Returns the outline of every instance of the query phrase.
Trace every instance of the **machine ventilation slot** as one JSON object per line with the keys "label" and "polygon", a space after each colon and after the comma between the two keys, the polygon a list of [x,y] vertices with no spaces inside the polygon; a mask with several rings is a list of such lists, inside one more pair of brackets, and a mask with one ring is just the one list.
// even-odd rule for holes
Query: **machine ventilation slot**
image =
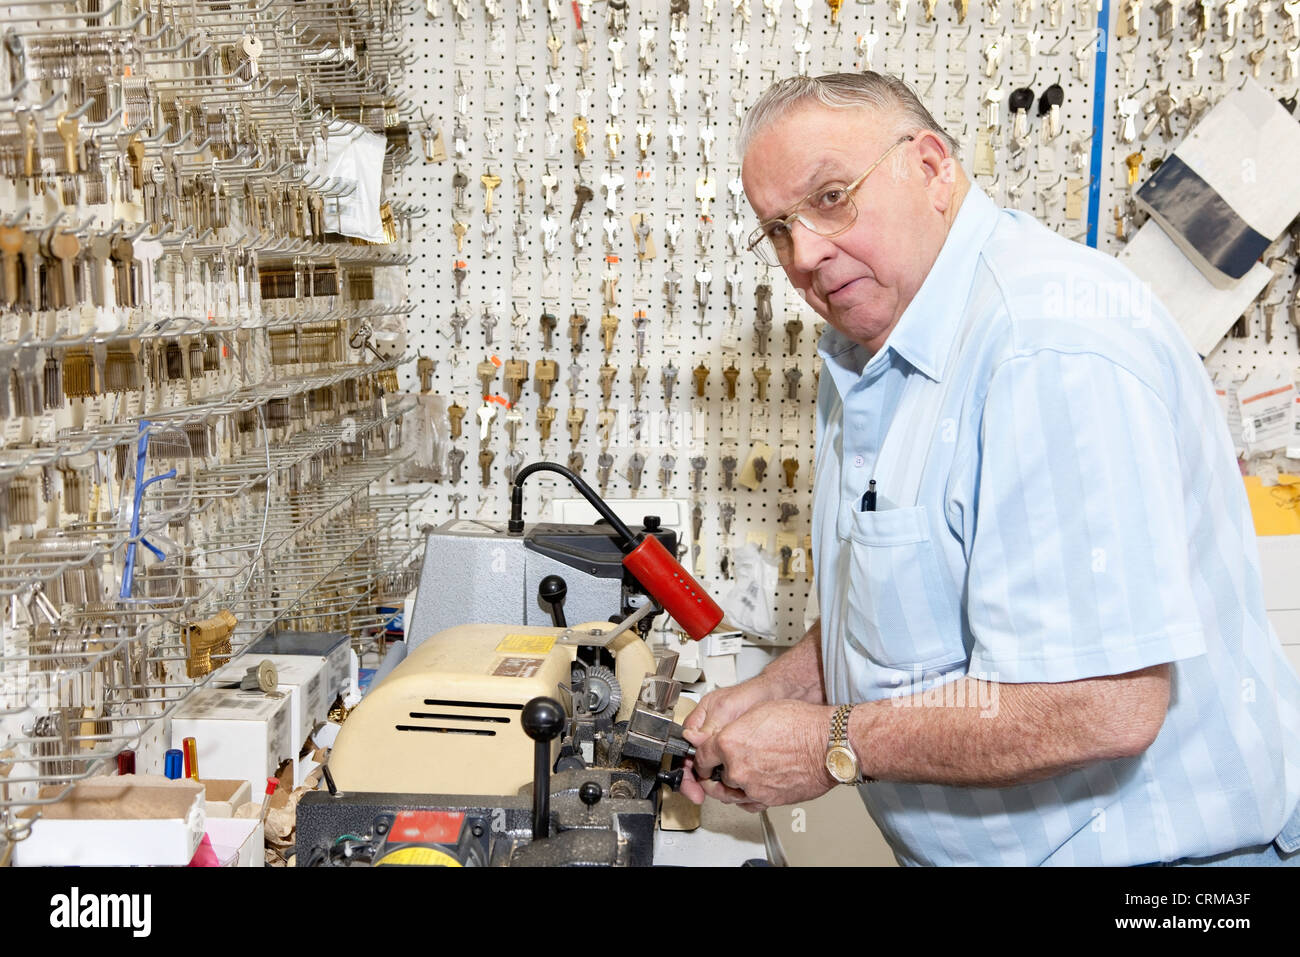
{"label": "machine ventilation slot", "polygon": [[427,712],[410,712],[409,717],[417,719],[434,719],[451,720],[472,721],[492,723],[510,723],[511,719],[507,717],[488,715],[480,715]]}
{"label": "machine ventilation slot", "polygon": [[441,699],[425,699],[424,704],[431,706],[448,706],[487,709],[497,709],[522,711],[523,705],[519,704]]}
{"label": "machine ventilation slot", "polygon": [[478,729],[456,728],[429,726],[395,725],[397,731],[414,731],[469,735],[490,736],[496,736],[496,731],[488,729]]}

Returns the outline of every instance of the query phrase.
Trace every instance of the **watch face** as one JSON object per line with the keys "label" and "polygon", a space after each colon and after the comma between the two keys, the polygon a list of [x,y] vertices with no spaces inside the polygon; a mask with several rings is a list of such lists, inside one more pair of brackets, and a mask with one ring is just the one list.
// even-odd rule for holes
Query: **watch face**
{"label": "watch face", "polygon": [[828,749],[826,756],[826,766],[829,773],[838,781],[845,784],[856,783],[858,776],[858,768],[856,758],[848,749],[841,746],[836,746]]}

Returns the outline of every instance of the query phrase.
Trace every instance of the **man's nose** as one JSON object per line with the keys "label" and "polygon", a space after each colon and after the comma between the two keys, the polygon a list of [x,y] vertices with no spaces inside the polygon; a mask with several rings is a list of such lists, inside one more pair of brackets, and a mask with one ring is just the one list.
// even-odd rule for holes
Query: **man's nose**
{"label": "man's nose", "polygon": [[796,220],[790,227],[790,239],[792,247],[789,262],[790,268],[798,272],[810,272],[822,261],[830,256],[835,246],[828,238],[815,232],[800,220]]}

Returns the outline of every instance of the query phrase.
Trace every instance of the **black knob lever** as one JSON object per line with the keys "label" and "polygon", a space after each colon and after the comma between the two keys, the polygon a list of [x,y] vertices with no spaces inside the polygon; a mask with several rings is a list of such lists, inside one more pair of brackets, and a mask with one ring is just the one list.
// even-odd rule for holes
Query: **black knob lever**
{"label": "black knob lever", "polygon": [[558,628],[568,628],[562,606],[567,593],[567,585],[563,578],[557,575],[548,575],[541,580],[538,587],[538,596],[542,603],[549,607],[553,625]]}
{"label": "black knob lever", "polygon": [[562,734],[566,721],[566,715],[561,704],[552,698],[541,696],[528,701],[521,712],[521,724],[525,732],[535,743],[533,819],[533,839],[549,837],[549,814],[550,742]]}

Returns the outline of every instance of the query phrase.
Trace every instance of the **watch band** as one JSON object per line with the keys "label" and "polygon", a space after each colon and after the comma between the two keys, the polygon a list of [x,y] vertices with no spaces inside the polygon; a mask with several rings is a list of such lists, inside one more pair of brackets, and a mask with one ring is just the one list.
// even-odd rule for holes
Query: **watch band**
{"label": "watch band", "polygon": [[851,714],[855,705],[847,704],[838,707],[832,716],[830,741],[827,749],[838,747],[846,749],[853,757],[858,770],[858,777],[855,783],[872,782],[877,780],[866,775],[862,769],[861,760],[851,746],[849,739],[849,723]]}

